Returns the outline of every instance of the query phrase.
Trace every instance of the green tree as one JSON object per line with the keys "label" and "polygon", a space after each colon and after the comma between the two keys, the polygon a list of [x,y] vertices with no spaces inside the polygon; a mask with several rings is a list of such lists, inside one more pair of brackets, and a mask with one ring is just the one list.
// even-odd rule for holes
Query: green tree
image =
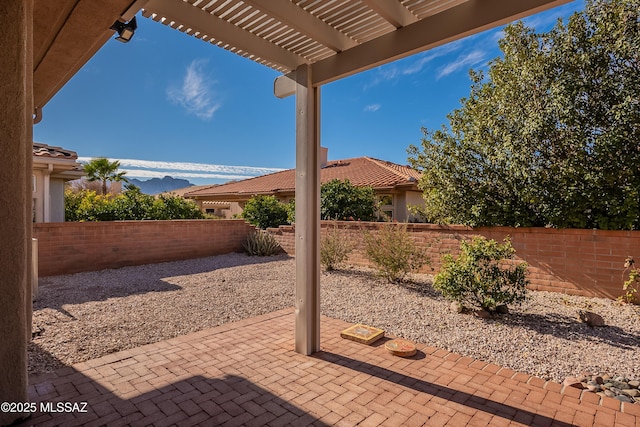
{"label": "green tree", "polygon": [[370,221],[376,219],[377,207],[375,193],[372,187],[368,186],[362,187],[356,187],[348,180],[342,181],[335,179],[321,185],[321,220],[351,220]]}
{"label": "green tree", "polygon": [[113,182],[129,182],[125,177],[126,172],[118,172],[120,165],[119,161],[110,162],[107,158],[100,157],[98,158],[93,158],[91,161],[84,165],[84,170],[87,175],[87,180],[91,182],[95,181],[99,181],[102,183],[101,194],[106,194],[108,187],[107,183],[110,181]]}
{"label": "green tree", "polygon": [[252,224],[261,229],[274,228],[288,223],[288,219],[289,211],[286,205],[278,201],[275,196],[271,196],[259,195],[247,201],[243,209],[242,217]]}
{"label": "green tree", "polygon": [[574,14],[566,24],[560,21],[548,32],[539,34],[520,23],[507,26],[499,45],[503,56],[491,61],[487,74],[471,71],[472,86],[469,97],[462,100],[462,106],[448,115],[450,126],[434,131],[425,129],[421,147],[409,146],[410,164],[424,172],[419,186],[424,192],[426,218],[432,222],[459,223],[470,225],[545,226],[611,229],[639,229],[640,222],[640,0],[587,0],[585,11]]}
{"label": "green tree", "polygon": [[205,217],[202,212],[198,207],[196,203],[192,200],[188,200],[176,195],[170,194],[160,194],[153,200],[152,214],[152,218],[160,220],[167,219],[201,219]]}

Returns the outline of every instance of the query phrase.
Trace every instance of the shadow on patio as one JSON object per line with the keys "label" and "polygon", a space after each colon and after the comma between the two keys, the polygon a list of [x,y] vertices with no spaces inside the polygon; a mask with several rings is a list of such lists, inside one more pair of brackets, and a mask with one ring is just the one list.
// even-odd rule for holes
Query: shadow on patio
{"label": "shadow on patio", "polygon": [[640,411],[631,405],[571,388],[563,391],[560,385],[421,344],[418,357],[404,359],[392,356],[381,345],[367,346],[340,338],[339,332],[350,325],[340,320],[322,317],[322,351],[309,357],[293,352],[294,315],[292,308],[275,312],[91,360],[38,377],[31,378],[30,397],[33,402],[87,402],[87,413],[37,413],[20,425],[226,425],[230,426],[339,425],[401,426],[416,425],[505,425],[576,426],[609,425],[636,426],[640,421]]}

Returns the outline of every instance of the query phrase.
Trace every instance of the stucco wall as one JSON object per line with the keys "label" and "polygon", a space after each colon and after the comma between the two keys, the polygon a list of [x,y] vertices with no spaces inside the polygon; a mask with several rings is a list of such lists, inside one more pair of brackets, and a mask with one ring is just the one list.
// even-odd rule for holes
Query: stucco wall
{"label": "stucco wall", "polygon": [[65,181],[62,179],[50,178],[50,222],[64,222],[65,219],[64,214],[64,185]]}

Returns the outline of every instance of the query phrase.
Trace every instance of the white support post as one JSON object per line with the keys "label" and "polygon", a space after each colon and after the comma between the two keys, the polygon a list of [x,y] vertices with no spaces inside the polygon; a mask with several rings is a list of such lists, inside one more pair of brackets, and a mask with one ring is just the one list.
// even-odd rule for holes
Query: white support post
{"label": "white support post", "polygon": [[319,254],[320,242],[320,168],[319,101],[320,87],[314,88],[312,84],[312,68],[306,64],[296,69],[296,213],[295,241],[296,260],[295,340],[295,352],[309,355],[320,350],[320,258]]}
{"label": "white support post", "polygon": [[43,200],[44,204],[43,209],[43,222],[47,223],[51,221],[51,209],[50,178],[53,171],[53,165],[48,163],[48,170],[43,172]]}

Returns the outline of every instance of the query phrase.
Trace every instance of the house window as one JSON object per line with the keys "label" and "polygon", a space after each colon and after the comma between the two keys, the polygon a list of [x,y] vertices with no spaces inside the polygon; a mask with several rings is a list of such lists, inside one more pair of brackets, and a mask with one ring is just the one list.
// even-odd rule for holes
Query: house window
{"label": "house window", "polygon": [[394,213],[393,209],[382,209],[380,212],[380,219],[384,221],[393,221],[394,219]]}
{"label": "house window", "polygon": [[384,194],[378,196],[379,205],[382,207],[383,206],[393,206],[393,195],[388,194]]}
{"label": "house window", "polygon": [[394,214],[393,195],[389,194],[382,194],[378,195],[379,219],[385,221],[393,221],[395,218]]}

